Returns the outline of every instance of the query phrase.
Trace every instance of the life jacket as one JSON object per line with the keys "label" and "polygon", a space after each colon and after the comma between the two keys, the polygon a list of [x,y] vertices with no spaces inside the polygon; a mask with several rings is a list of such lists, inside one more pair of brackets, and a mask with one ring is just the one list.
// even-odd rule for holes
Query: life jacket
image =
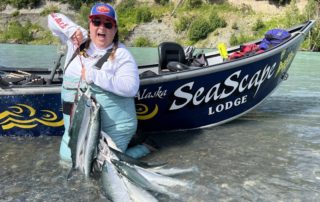
{"label": "life jacket", "polygon": [[260,49],[260,48],[257,44],[253,43],[253,44],[240,45],[240,51],[235,52],[231,54],[228,58],[228,60],[232,60],[240,58],[246,56],[251,56],[259,53],[264,52],[264,51]]}

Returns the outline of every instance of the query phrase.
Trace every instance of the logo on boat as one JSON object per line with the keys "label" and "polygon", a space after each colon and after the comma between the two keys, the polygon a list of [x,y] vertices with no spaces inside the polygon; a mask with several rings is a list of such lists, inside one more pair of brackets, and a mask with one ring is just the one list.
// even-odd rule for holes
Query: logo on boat
{"label": "logo on boat", "polygon": [[163,86],[159,86],[157,90],[153,91],[151,91],[147,89],[143,89],[143,90],[141,93],[140,90],[138,92],[136,96],[136,97],[138,100],[149,99],[153,99],[157,98],[162,99],[167,96],[167,90],[163,90],[162,87]]}
{"label": "logo on boat", "polygon": [[155,105],[154,109],[152,110],[149,109],[147,105],[143,104],[136,104],[136,109],[137,119],[140,120],[147,120],[152,118],[158,113],[159,109],[158,110],[158,105]]}
{"label": "logo on boat", "polygon": [[217,83],[208,89],[201,87],[197,89],[198,90],[193,89],[194,85],[194,81],[187,83],[178,88],[174,93],[175,98],[170,106],[169,110],[177,110],[182,108],[191,103],[194,106],[201,105],[199,104],[220,100],[227,98],[235,93],[240,94],[252,89],[255,89],[254,96],[257,94],[262,84],[273,76],[277,62],[271,66],[267,64],[263,70],[259,70],[252,75],[247,74],[242,76],[242,70],[239,70],[233,73],[229,76],[221,83]]}
{"label": "logo on boat", "polygon": [[39,115],[36,110],[32,107],[28,105],[22,104],[16,104],[18,105],[7,107],[10,109],[0,113],[0,120],[1,120],[0,124],[3,130],[8,130],[17,127],[17,128],[30,129],[34,128],[41,124],[51,127],[58,127],[63,126],[63,120],[58,120],[58,117],[56,113],[50,110],[40,110],[41,113],[39,118],[36,116]]}
{"label": "logo on boat", "polygon": [[[137,103],[136,105],[136,109],[137,119],[140,120],[147,120],[152,118],[157,115],[157,114],[159,110],[157,103],[151,110],[147,105],[141,103]],[[136,96],[136,97],[138,101],[146,99],[163,99],[165,98],[167,94],[167,90],[163,90],[162,87],[163,86],[159,86],[157,90],[153,91],[149,91],[148,89],[143,89],[140,93],[140,89],[138,92]]]}

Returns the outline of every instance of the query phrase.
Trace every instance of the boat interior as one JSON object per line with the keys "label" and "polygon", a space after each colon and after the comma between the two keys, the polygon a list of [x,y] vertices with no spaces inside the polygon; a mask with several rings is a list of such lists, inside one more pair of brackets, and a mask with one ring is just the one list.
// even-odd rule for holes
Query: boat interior
{"label": "boat interior", "polygon": [[[230,57],[233,53],[241,51],[243,47],[249,44],[254,44],[258,47],[262,40],[263,39],[258,39],[258,40],[250,42],[249,43],[231,47],[225,50],[228,57],[223,57],[222,50],[212,49],[212,51],[206,53],[200,49],[196,51],[192,46],[187,47],[183,48],[180,44],[173,42],[164,42],[158,45],[158,49],[159,63],[151,65],[144,65],[139,67],[140,78],[144,78],[167,74],[170,74],[184,71],[195,70],[195,69],[213,67],[228,62],[232,62],[259,54],[277,47],[275,46],[271,47],[266,50],[260,52],[256,50],[244,55],[240,58],[232,58]],[[290,37],[283,41],[280,45],[284,43],[299,34],[308,23],[306,23],[301,25],[293,27],[287,30],[291,35]]]}

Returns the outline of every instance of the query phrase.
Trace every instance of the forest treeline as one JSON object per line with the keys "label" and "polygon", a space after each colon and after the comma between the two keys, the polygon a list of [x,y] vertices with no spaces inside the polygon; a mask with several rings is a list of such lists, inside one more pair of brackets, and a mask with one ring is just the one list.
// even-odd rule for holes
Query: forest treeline
{"label": "forest treeline", "polygon": [[[2,0],[0,4],[2,8],[3,7],[9,4],[10,5],[14,7],[19,9],[26,8],[30,9],[39,7],[46,0]],[[97,2],[94,0],[49,0],[63,3],[67,3],[74,9],[80,9],[81,5],[85,3],[86,4],[91,4]],[[212,3],[220,3],[227,2],[227,0],[205,0],[207,1],[199,0],[186,0],[188,4],[194,5],[198,6],[205,2]],[[269,0],[269,2],[279,5],[283,5],[287,4],[291,2],[291,0]],[[154,3],[163,5],[168,3],[171,1],[169,0],[150,0],[151,2],[153,1]],[[105,2],[114,3],[114,1],[112,0],[106,0],[108,1],[103,1]]]}

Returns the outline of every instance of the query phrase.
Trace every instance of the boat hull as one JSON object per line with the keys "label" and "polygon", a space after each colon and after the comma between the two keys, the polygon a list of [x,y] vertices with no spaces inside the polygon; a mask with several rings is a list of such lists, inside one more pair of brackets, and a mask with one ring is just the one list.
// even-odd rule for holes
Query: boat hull
{"label": "boat hull", "polygon": [[300,40],[296,43],[265,58],[254,58],[255,61],[247,64],[240,64],[231,68],[206,74],[184,79],[177,79],[173,81],[163,82],[159,82],[154,84],[142,85],[137,96],[137,114],[139,122],[139,128],[143,131],[180,130],[218,125],[234,119],[246,113],[254,108],[276,89],[279,84],[287,77],[287,72],[300,44]]}

